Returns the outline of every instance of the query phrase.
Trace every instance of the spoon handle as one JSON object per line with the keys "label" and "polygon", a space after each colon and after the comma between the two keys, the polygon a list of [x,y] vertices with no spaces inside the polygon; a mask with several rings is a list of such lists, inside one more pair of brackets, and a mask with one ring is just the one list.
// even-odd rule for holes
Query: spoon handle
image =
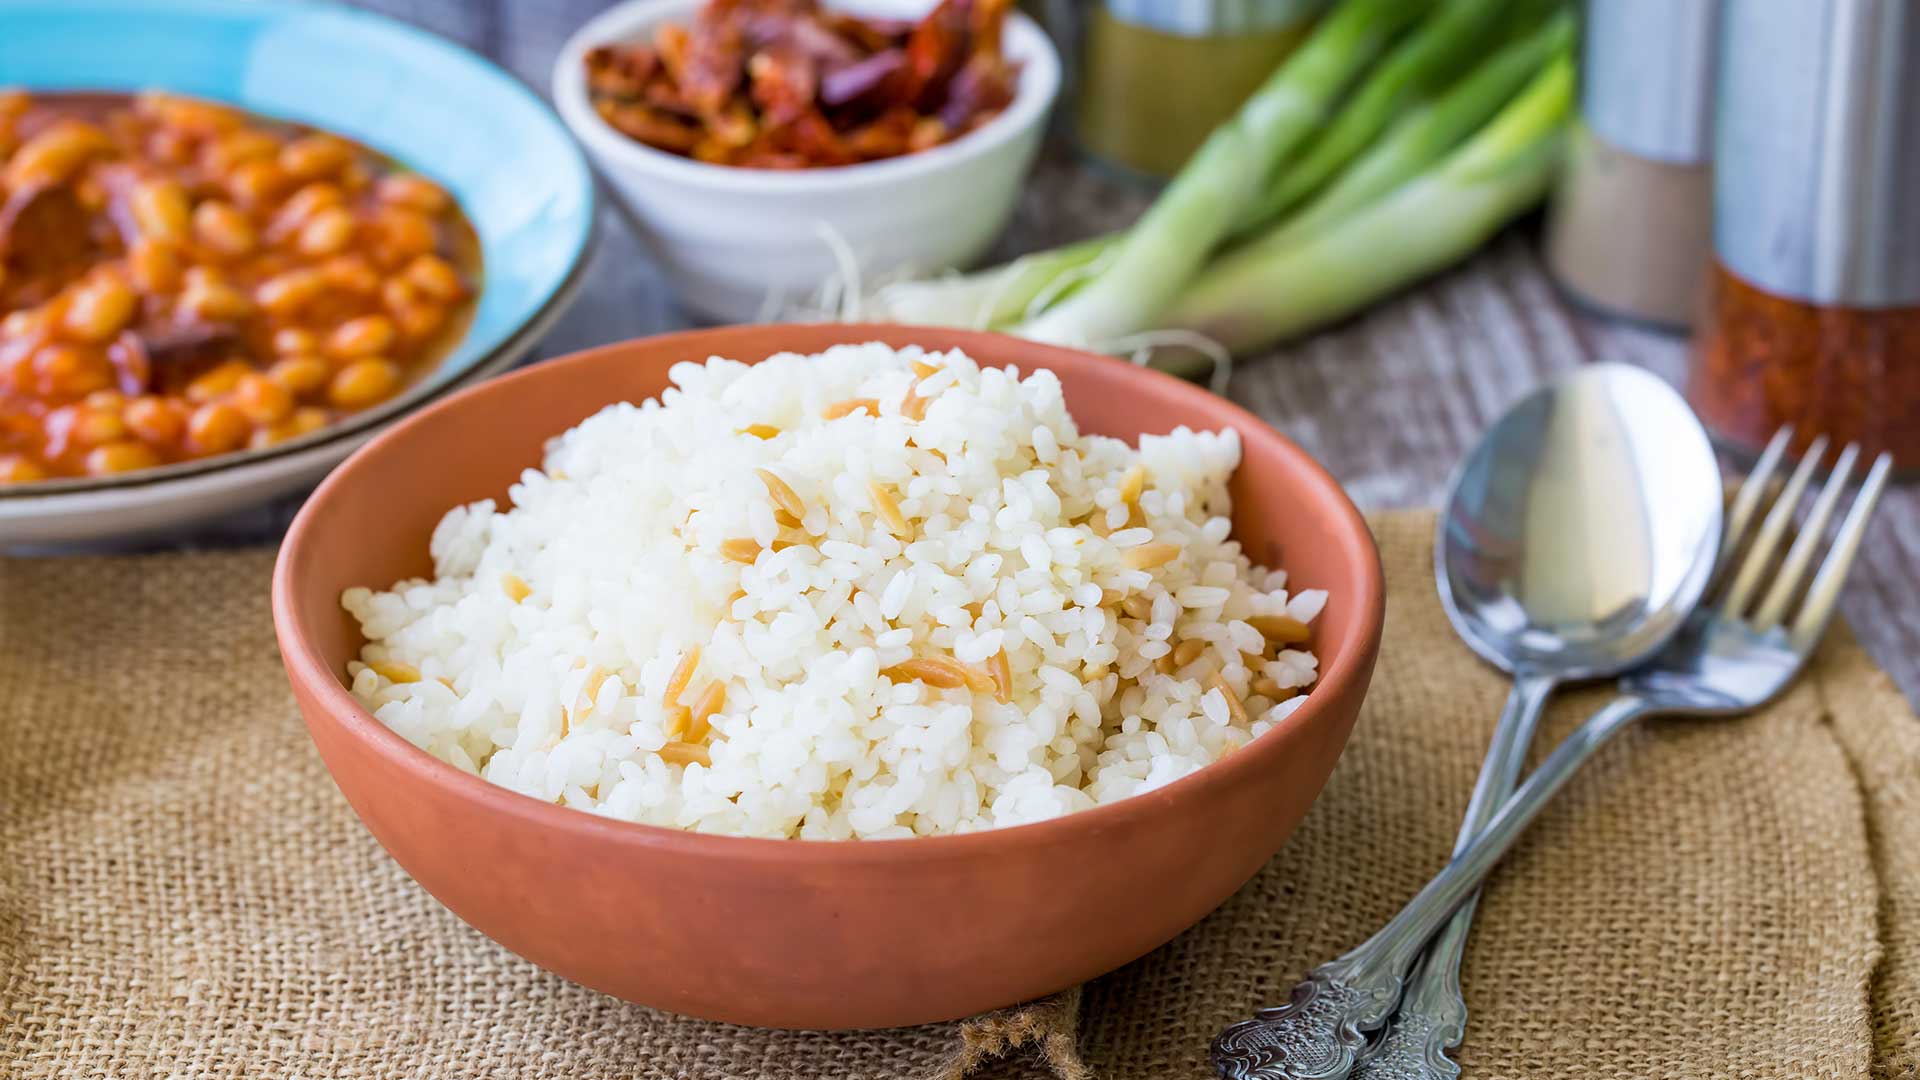
{"label": "spoon handle", "polygon": [[1613,700],[1567,737],[1527,779],[1467,846],[1383,928],[1350,952],[1313,970],[1293,991],[1288,1004],[1258,1010],[1254,1017],[1229,1026],[1215,1038],[1212,1048],[1215,1067],[1225,1080],[1344,1080],[1369,1052],[1369,1037],[1386,1023],[1401,1000],[1405,981],[1425,947],[1463,901],[1474,895],[1490,870],[1538,814],[1587,760],[1618,732],[1660,707],[1629,693]]}
{"label": "spoon handle", "polygon": [[1531,822],[1587,760],[1619,732],[1660,707],[1635,694],[1621,694],[1569,734],[1498,810],[1489,822],[1386,926],[1348,956],[1377,953],[1388,958],[1393,969],[1405,971],[1417,956],[1419,945],[1430,939],[1460,903],[1477,891],[1484,879]]}
{"label": "spoon handle", "polygon": [[[1351,1076],[1387,1080],[1457,1077],[1460,1068],[1445,1055],[1463,1039],[1467,1012],[1458,977],[1477,902],[1477,892],[1461,904],[1442,931],[1427,946],[1419,964],[1409,977],[1400,1008],[1381,1040],[1367,1051]],[[1459,855],[1492,818],[1516,787],[1544,705],[1559,683],[1553,675],[1519,673],[1495,729],[1463,819],[1453,854]]]}

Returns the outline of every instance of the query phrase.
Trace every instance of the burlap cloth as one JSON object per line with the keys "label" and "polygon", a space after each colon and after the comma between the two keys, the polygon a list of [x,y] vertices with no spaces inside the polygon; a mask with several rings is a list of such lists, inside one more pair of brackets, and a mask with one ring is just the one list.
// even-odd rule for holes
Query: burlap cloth
{"label": "burlap cloth", "polygon": [[[1405,513],[1376,520],[1391,586],[1386,641],[1367,709],[1328,789],[1283,853],[1219,912],[1169,946],[1081,990],[970,1022],[850,1036],[778,1033],[691,1021],[624,1004],[563,982],[500,949],[444,911],[383,854],[334,789],[300,726],[279,666],[266,603],[270,552],[0,562],[0,1074],[22,1077],[910,1077],[993,1076],[1204,1077],[1208,1037],[1380,925],[1442,864],[1506,686],[1450,636],[1429,581],[1431,516]],[[1495,877],[1482,907],[1464,979],[1473,1019],[1461,1056],[1470,1075],[1508,1077],[1913,1077],[1920,1074],[1920,725],[1889,681],[1843,633],[1797,690],[1767,714],[1734,722],[1662,722],[1627,734],[1569,788]],[[1589,693],[1559,703],[1547,732],[1556,739],[1597,700]]]}

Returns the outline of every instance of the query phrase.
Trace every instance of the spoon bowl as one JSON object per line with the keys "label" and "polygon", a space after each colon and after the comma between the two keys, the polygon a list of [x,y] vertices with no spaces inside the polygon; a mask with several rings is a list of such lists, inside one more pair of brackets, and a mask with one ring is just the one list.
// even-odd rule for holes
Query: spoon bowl
{"label": "spoon bowl", "polygon": [[1436,540],[1436,575],[1442,602],[1456,630],[1478,655],[1503,671],[1550,673],[1562,681],[1606,678],[1644,661],[1666,643],[1698,604],[1712,574],[1721,528],[1724,489],[1708,436],[1680,396],[1660,378],[1628,364],[1597,364],[1574,370],[1521,400],[1487,433],[1457,472]]}

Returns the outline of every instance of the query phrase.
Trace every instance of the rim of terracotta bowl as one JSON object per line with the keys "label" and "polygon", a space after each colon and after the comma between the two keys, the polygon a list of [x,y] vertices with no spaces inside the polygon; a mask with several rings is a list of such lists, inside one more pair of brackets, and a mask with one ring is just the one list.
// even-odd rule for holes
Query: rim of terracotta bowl
{"label": "rim of terracotta bowl", "polygon": [[[906,181],[985,154],[1043,123],[1059,94],[1063,64],[1047,33],[1031,18],[1019,10],[1007,11],[1006,50],[1010,59],[1023,65],[1012,102],[981,126],[950,141],[915,153],[843,165],[784,170],[713,164],[678,155],[644,144],[613,127],[592,106],[580,65],[591,48],[634,40],[640,33],[670,19],[691,15],[699,6],[698,0],[627,0],[600,13],[574,31],[560,49],[552,74],[551,95],[564,122],[589,149],[608,155],[619,164],[717,190],[781,196]],[[899,0],[843,0],[830,6],[856,15],[901,17],[919,6]]]}
{"label": "rim of terracotta bowl", "polygon": [[[330,501],[377,469],[384,448],[413,426],[485,394],[508,394],[554,367],[589,365],[607,356],[625,354],[641,342],[662,346],[683,345],[685,354],[722,355],[707,344],[743,334],[768,332],[766,324],[691,330],[610,344],[558,357],[447,396],[386,429],[351,455],[316,489],[296,516],[277,557],[272,584],[272,612],[279,644],[292,678],[309,689],[330,717],[398,766],[417,784],[447,787],[488,814],[508,815],[546,828],[674,854],[735,857],[786,864],[861,863],[960,857],[1009,845],[1061,840],[1126,827],[1194,791],[1241,780],[1267,767],[1285,739],[1257,737],[1239,751],[1154,790],[1042,821],[947,835],[863,840],[775,839],[699,832],[620,820],[548,803],[469,774],[413,745],[366,711],[299,628],[291,566],[302,561]],[[1358,613],[1303,704],[1270,731],[1319,723],[1325,704],[1367,678],[1384,622],[1384,579],[1378,548],[1362,515],[1333,476],[1304,450],[1241,406],[1169,375],[1105,356],[983,332],[878,324],[846,324],[840,343],[860,343],[907,332],[935,339],[924,348],[972,350],[977,343],[1018,341],[1021,368],[1125,365],[1121,380],[1149,388],[1168,406],[1207,413],[1239,430],[1241,438],[1270,444],[1301,469],[1310,482],[1294,494],[1318,502],[1309,512],[1332,514],[1342,549],[1358,558],[1357,582],[1339,599]]]}

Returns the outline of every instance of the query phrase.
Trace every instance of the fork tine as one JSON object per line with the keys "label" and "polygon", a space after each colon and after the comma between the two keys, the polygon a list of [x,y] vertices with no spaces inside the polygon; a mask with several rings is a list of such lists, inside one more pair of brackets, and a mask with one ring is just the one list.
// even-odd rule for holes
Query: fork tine
{"label": "fork tine", "polygon": [[1833,512],[1850,479],[1859,450],[1858,444],[1849,443],[1843,450],[1807,517],[1801,524],[1798,534],[1751,623],[1757,631],[1766,631],[1780,622],[1809,569],[1815,552],[1823,540]]}
{"label": "fork tine", "polygon": [[1787,528],[1816,468],[1824,455],[1827,439],[1823,435],[1814,441],[1790,477],[1779,498],[1763,520],[1722,604],[1722,609],[1729,617],[1742,617]]}
{"label": "fork tine", "polygon": [[1882,453],[1874,462],[1837,533],[1832,547],[1815,576],[1803,604],[1790,629],[1790,637],[1795,648],[1809,651],[1822,635],[1836,608],[1839,596],[1894,463],[1890,454]]}
{"label": "fork tine", "polygon": [[1758,458],[1750,474],[1742,483],[1727,514],[1717,566],[1726,567],[1744,539],[1767,488],[1785,454],[1793,433],[1792,425],[1785,425],[1777,431]]}

